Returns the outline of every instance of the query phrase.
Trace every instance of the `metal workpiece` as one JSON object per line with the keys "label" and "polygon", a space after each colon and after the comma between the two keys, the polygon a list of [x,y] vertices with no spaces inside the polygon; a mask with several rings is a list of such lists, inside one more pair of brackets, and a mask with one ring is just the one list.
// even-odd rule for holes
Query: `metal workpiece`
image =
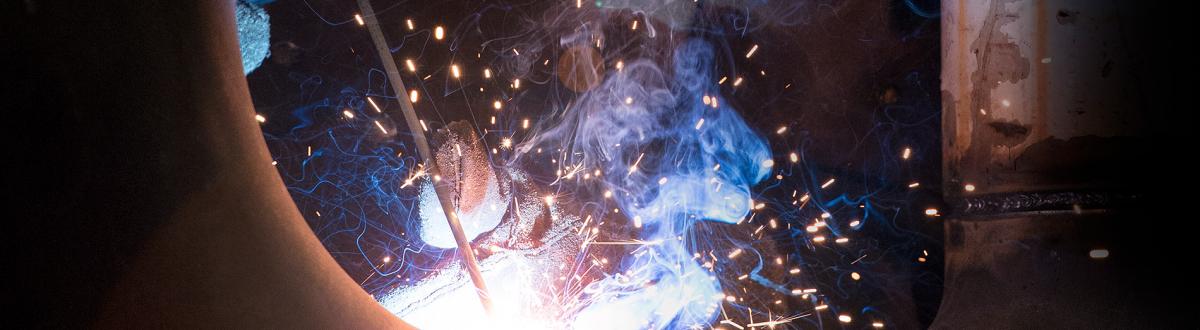
{"label": "metal workpiece", "polygon": [[942,32],[942,74],[945,195],[951,199],[974,194],[1073,190],[1129,186],[1118,170],[1140,159],[1146,122],[1142,115],[1143,90],[1130,84],[1138,80],[1144,59],[1139,57],[1139,39],[1126,37],[1140,27],[1122,20],[1138,13],[1118,3],[1083,1],[947,1],[943,1]]}
{"label": "metal workpiece", "polygon": [[1142,88],[1131,85],[1145,68],[1138,52],[1141,41],[1128,37],[1141,28],[1132,21],[1142,13],[1137,6],[1113,2],[997,0],[993,1],[946,0],[942,2],[943,185],[945,201],[951,206],[945,220],[945,292],[933,328],[1126,328],[1155,324],[1144,308],[1131,308],[1131,303],[1147,296],[1128,284],[1131,278],[1126,270],[1140,265],[1131,250],[1135,237],[1118,234],[1132,222],[1145,195],[1129,170],[1138,166],[1148,152]]}

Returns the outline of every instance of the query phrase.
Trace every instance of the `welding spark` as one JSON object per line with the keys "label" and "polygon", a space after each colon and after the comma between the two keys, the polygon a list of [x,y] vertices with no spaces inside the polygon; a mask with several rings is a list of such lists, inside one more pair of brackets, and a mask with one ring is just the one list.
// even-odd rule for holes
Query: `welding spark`
{"label": "welding spark", "polygon": [[375,103],[371,97],[367,97],[368,102],[373,108],[376,112],[382,113],[382,111],[380,107]]}
{"label": "welding spark", "polygon": [[639,155],[635,162],[631,165],[629,167],[627,175],[631,175],[635,172],[637,171],[638,167],[639,164],[645,155],[644,151],[643,153],[639,154]]}
{"label": "welding spark", "polygon": [[388,134],[388,132],[378,120],[375,120],[374,123],[383,134]]}
{"label": "welding spark", "polygon": [[[491,257],[488,283],[501,316],[482,320],[486,326],[503,328],[703,328],[717,322],[723,328],[776,328],[811,314],[780,317],[754,304],[783,304],[779,296],[756,296],[750,285],[817,301],[825,299],[815,288],[790,288],[804,280],[798,259],[786,253],[768,255],[756,245],[795,233],[798,242],[828,248],[848,250],[865,241],[844,230],[841,213],[819,194],[799,193],[802,188],[783,186],[791,192],[792,207],[755,186],[773,175],[770,189],[789,184],[788,176],[804,168],[797,149],[777,162],[763,136],[791,136],[787,124],[760,132],[750,128],[732,107],[741,101],[721,95],[724,81],[737,88],[746,82],[738,73],[716,79],[714,50],[705,41],[687,40],[676,47],[673,60],[662,63],[617,53],[603,62],[615,64],[598,85],[580,93],[566,109],[558,104],[552,116],[531,115],[533,119],[506,116],[517,112],[521,93],[534,92],[543,82],[525,83],[525,91],[505,91],[504,85],[522,90],[522,77],[537,77],[508,72],[509,64],[476,56],[481,61],[448,63],[448,76],[495,94],[473,99],[469,104],[490,103],[495,112],[484,131],[484,155],[509,164],[537,163],[557,167],[553,183],[537,182],[520,203],[520,185],[502,186],[503,196],[480,207],[517,217],[531,204],[554,224],[566,224],[571,247],[580,249],[573,261],[547,262],[520,255],[515,238],[478,244],[476,251]],[[417,264],[405,256],[409,243],[384,253],[364,252],[364,258],[382,274],[415,288]],[[413,164],[394,167],[395,176],[368,174],[373,185],[390,181],[389,189],[417,187],[421,177],[442,180],[396,149],[383,149],[392,164]],[[723,222],[751,234],[749,240],[717,238],[723,246],[688,228],[701,221]],[[473,303],[475,291],[467,286],[465,298],[416,308],[421,317],[465,314],[456,310]],[[516,44],[526,49],[524,62],[550,64],[541,45]],[[639,18],[615,24],[650,33],[655,27],[648,15],[646,24]],[[380,122],[391,118],[357,113],[386,135],[394,135]],[[576,215],[562,207],[578,201],[597,213]],[[850,217],[849,228],[858,229],[872,211]],[[441,107],[438,94],[426,89],[426,107]],[[343,125],[353,125],[357,110],[343,107]],[[746,263],[775,267],[775,272],[738,269]],[[463,70],[482,70],[483,82],[463,78]],[[398,200],[397,193],[380,189],[380,204]],[[438,41],[446,39],[444,26],[434,25],[431,36]],[[600,47],[607,37],[591,36],[582,45]],[[471,146],[453,145],[453,156],[466,157]],[[377,265],[378,261],[407,269],[397,275]],[[507,48],[518,58],[523,53],[511,44],[498,47],[507,59]],[[526,309],[559,313],[545,318],[530,316]],[[619,256],[599,254],[591,250],[626,249]],[[725,306],[748,307],[738,315],[726,315]],[[411,88],[407,101],[415,105],[423,95]],[[415,74],[418,69],[413,59],[404,59],[405,69]],[[761,47],[754,43],[743,55],[750,60]],[[377,114],[384,112],[372,97],[364,97]],[[384,212],[390,217],[413,213],[401,206],[399,212]],[[852,323],[851,314],[839,314],[839,322]],[[849,271],[849,278],[858,282],[865,275]],[[415,30],[414,19],[404,19],[407,30]],[[825,212],[817,219],[810,201]],[[836,180],[830,177],[819,189],[830,188]],[[417,119],[423,132],[431,130],[423,119]],[[906,146],[901,157],[908,161],[912,150]],[[830,308],[825,303],[814,306],[815,312]],[[363,15],[353,15],[360,26],[365,24]],[[519,224],[513,233],[533,225]],[[267,118],[255,115],[260,124]],[[962,189],[975,191],[969,183]],[[518,121],[521,131],[512,129]]]}
{"label": "welding spark", "polygon": [[754,55],[754,53],[758,50],[759,46],[757,45],[755,45],[746,53],[745,58],[749,58]]}

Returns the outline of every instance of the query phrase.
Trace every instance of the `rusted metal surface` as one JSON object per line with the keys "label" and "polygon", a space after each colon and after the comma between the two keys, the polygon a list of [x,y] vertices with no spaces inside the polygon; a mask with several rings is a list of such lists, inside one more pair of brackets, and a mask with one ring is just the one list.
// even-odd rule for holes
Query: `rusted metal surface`
{"label": "rusted metal surface", "polygon": [[1128,5],[1114,2],[1003,0],[979,1],[943,0],[942,15],[943,174],[945,200],[953,207],[945,223],[945,289],[941,307],[932,328],[1120,328],[1152,326],[1161,321],[1131,300],[1147,301],[1149,293],[1133,288],[1137,277],[1126,271],[1148,263],[1132,252],[1136,245],[1125,231],[1145,194],[1132,174],[1148,151],[1142,91],[1133,84],[1139,79],[1138,42]]}
{"label": "rusted metal surface", "polygon": [[[943,0],[943,132],[945,192],[950,199],[961,195],[1037,191],[1091,189],[1098,187],[1129,186],[1120,176],[1104,172],[1138,160],[1138,139],[1145,125],[1140,116],[1137,91],[1129,87],[1139,69],[1133,57],[1137,45],[1122,36],[1130,31],[1121,30],[1119,6],[1110,2],[1001,0],[988,1]],[[968,184],[976,186],[974,192],[966,193],[962,187]]]}

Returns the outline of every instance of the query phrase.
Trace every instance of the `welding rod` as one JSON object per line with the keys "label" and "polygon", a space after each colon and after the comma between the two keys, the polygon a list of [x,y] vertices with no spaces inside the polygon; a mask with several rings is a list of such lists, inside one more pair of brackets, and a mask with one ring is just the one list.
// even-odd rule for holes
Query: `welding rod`
{"label": "welding rod", "polygon": [[[410,100],[406,96],[405,87],[372,7],[369,0],[358,0],[364,22],[370,33],[373,42],[383,64],[390,83],[397,97],[415,144],[422,159],[428,174],[433,177],[440,177],[440,171]],[[488,290],[480,271],[474,252],[462,227],[461,222],[455,211],[455,207],[450,197],[452,193],[448,184],[434,182],[435,193],[445,214],[462,258],[462,262],[474,285],[484,309],[489,316],[492,312],[492,306]]]}

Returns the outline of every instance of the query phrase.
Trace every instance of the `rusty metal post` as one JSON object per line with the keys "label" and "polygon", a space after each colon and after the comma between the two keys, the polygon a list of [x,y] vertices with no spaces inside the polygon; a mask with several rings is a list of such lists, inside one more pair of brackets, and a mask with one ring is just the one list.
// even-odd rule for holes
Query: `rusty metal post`
{"label": "rusty metal post", "polygon": [[951,209],[945,220],[945,292],[933,329],[1022,328],[1123,328],[1148,326],[1155,319],[1134,306],[1144,303],[1129,284],[1128,268],[1136,263],[1129,238],[1122,235],[1122,226],[1129,226],[1144,195],[1133,171],[1145,155],[1147,120],[1143,114],[1143,92],[1138,85],[1141,60],[1128,3],[1058,0],[942,0],[943,173],[945,198]]}

